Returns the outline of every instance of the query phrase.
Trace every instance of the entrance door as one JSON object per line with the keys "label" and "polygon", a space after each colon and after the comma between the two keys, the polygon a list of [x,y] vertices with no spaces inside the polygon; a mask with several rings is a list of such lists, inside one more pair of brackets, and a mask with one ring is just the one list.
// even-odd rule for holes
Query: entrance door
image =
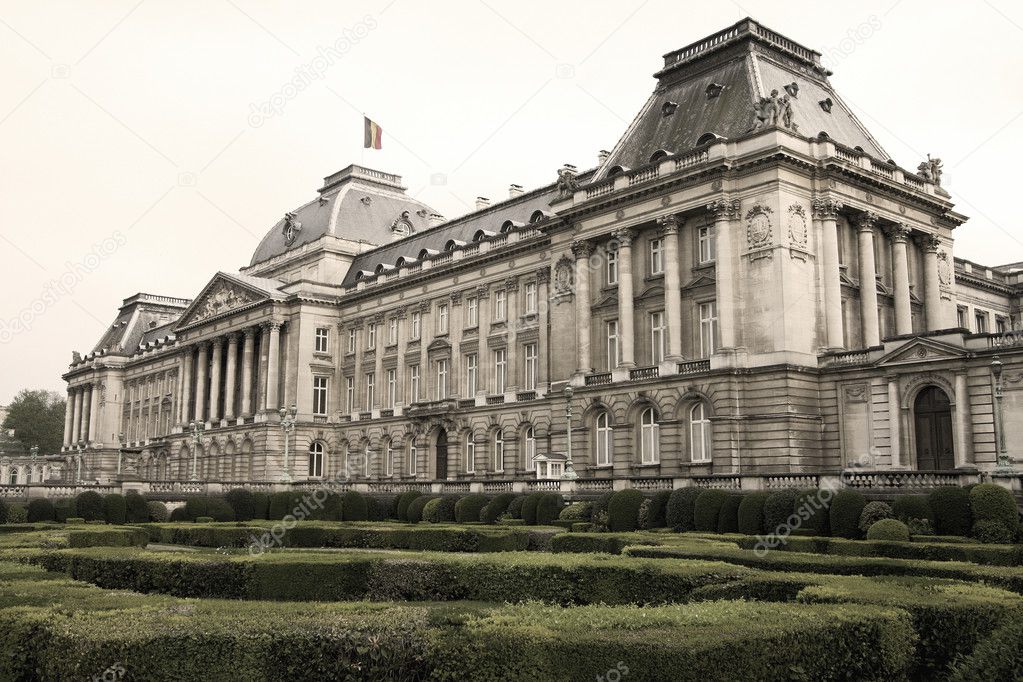
{"label": "entrance door", "polygon": [[447,478],[448,452],[447,434],[445,429],[441,429],[437,432],[436,447],[436,479],[442,480]]}
{"label": "entrance door", "polygon": [[917,468],[921,470],[948,470],[955,468],[953,444],[952,418],[949,399],[945,392],[939,388],[933,386],[924,389],[917,397],[914,405],[917,463]]}

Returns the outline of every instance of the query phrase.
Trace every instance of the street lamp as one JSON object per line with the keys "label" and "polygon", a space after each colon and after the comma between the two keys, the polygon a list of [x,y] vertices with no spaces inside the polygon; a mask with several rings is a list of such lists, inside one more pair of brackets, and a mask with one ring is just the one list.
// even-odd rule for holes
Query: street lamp
{"label": "street lamp", "polygon": [[197,459],[198,449],[202,442],[203,436],[205,429],[205,425],[204,421],[198,420],[194,420],[190,422],[191,436],[193,444],[193,455],[191,481],[198,481],[197,468]]}
{"label": "street lamp", "polygon": [[1004,420],[1002,401],[1003,397],[1003,366],[998,356],[994,356],[990,365],[992,374],[994,378],[994,395],[996,415],[997,439],[997,460],[996,471],[1013,471],[1012,461],[1006,450]]}
{"label": "street lamp", "polygon": [[279,408],[280,421],[280,425],[284,435],[284,469],[281,480],[285,482],[291,482],[292,478],[290,473],[289,458],[289,448],[290,434],[295,428],[297,412],[297,407],[293,404],[290,409],[283,407]]}
{"label": "street lamp", "polygon": [[573,422],[573,406],[572,399],[574,392],[571,385],[567,385],[564,390],[566,401],[567,433],[567,458],[562,476],[562,479],[573,480],[577,479],[578,475],[574,470],[572,458],[573,450],[572,436]]}

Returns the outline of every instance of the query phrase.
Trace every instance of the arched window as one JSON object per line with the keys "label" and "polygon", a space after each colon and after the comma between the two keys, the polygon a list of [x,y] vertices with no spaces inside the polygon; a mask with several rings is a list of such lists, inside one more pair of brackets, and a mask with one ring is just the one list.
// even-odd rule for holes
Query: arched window
{"label": "arched window", "polygon": [[9,474],[9,483],[12,485],[18,485],[18,469],[11,467]]}
{"label": "arched window", "polygon": [[493,467],[495,472],[504,472],[505,447],[505,442],[502,430],[498,430],[494,432],[493,441]]}
{"label": "arched window", "polygon": [[711,438],[712,434],[711,423],[708,417],[708,411],[705,403],[701,402],[693,406],[690,411],[691,458],[692,462],[704,462],[711,461],[712,455],[712,449]]}
{"label": "arched window", "polygon": [[698,138],[696,146],[702,146],[713,142],[718,139],[717,135],[711,132],[707,132],[702,135]]}
{"label": "arched window", "polygon": [[666,158],[670,155],[669,152],[663,149],[659,149],[653,153],[649,159],[650,163],[658,162]]}
{"label": "arched window", "polygon": [[323,474],[323,469],[324,447],[322,443],[315,441],[310,446],[308,457],[308,476],[311,478],[320,478]]}
{"label": "arched window", "polygon": [[534,470],[535,466],[536,447],[535,432],[533,426],[528,426],[524,432],[524,450],[525,468],[530,471]]}
{"label": "arched window", "polygon": [[610,416],[608,412],[602,412],[597,415],[595,426],[595,461],[597,466],[608,466],[612,464],[613,456],[613,439]]}
{"label": "arched window", "polygon": [[466,435],[464,444],[465,464],[465,473],[475,473],[475,445],[474,436],[471,432]]}
{"label": "arched window", "polygon": [[409,475],[416,476],[418,464],[417,459],[417,448],[415,445],[414,440],[410,439],[407,451],[407,462]]}
{"label": "arched window", "polygon": [[640,451],[642,464],[656,464],[659,460],[659,426],[654,408],[650,407],[643,410],[640,421]]}
{"label": "arched window", "polygon": [[394,455],[394,450],[392,440],[387,440],[384,452],[385,456],[384,463],[384,475],[389,477],[393,475]]}

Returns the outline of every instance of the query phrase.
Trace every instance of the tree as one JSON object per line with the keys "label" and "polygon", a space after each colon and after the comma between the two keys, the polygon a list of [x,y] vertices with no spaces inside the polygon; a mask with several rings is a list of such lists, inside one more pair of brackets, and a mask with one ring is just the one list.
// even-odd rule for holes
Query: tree
{"label": "tree", "polygon": [[3,429],[13,429],[15,438],[27,447],[38,446],[41,455],[58,453],[63,443],[65,401],[59,394],[42,390],[33,390],[25,389],[18,393],[8,408],[8,413],[2,425]]}

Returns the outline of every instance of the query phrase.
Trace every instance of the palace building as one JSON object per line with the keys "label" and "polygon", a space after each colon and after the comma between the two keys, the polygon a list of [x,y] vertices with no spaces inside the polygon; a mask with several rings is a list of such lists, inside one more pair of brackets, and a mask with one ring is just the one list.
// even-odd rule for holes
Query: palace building
{"label": "palace building", "polygon": [[407,194],[399,176],[354,165],[325,178],[319,189],[270,228],[245,268],[217,273],[192,299],[137,294],[126,299],[103,336],[69,366],[64,449],[40,462],[8,461],[2,473],[6,484],[56,480],[108,484],[131,475],[159,493],[341,478],[367,491],[558,489],[583,492],[625,487],[656,489],[693,485],[738,489],[812,485],[842,473],[847,485],[921,487],[1001,476],[1018,486],[1010,458],[1023,440],[1023,264],[988,267],[953,257],[954,237],[966,221],[941,185],[941,161],[929,158],[911,169],[894,162],[833,88],[818,53],[748,19],[664,56],[653,90],[617,144],[588,171],[565,165],[550,185],[527,191],[514,184],[501,202],[478,199],[475,211],[450,221]]}

